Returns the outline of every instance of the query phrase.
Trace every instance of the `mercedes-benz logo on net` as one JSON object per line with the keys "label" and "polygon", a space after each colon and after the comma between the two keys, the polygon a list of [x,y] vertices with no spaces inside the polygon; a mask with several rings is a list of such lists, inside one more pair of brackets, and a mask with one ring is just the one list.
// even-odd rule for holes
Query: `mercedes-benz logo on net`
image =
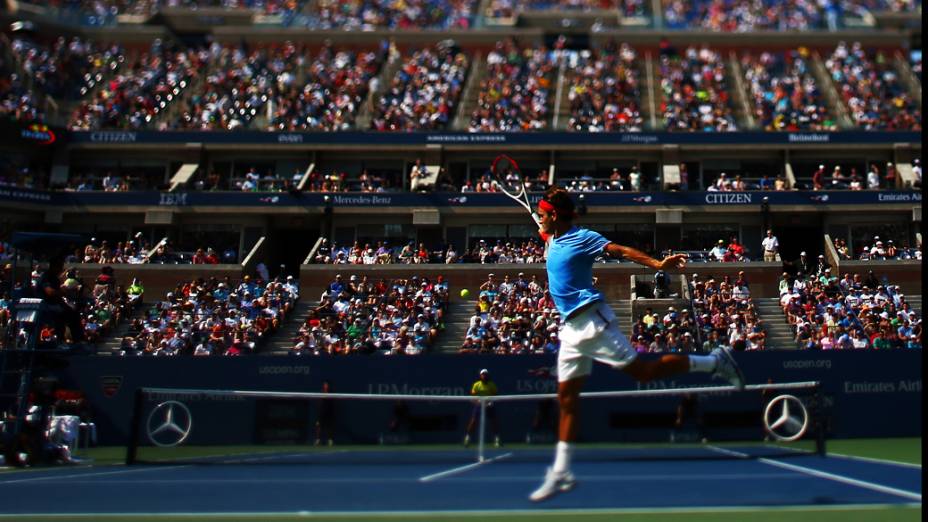
{"label": "mercedes-benz logo on net", "polygon": [[776,397],[769,402],[764,411],[764,427],[771,436],[780,441],[796,441],[804,435],[809,425],[809,413],[801,400],[793,395],[784,394]]}
{"label": "mercedes-benz logo on net", "polygon": [[193,424],[192,414],[187,406],[179,401],[170,400],[158,404],[149,414],[146,426],[146,430],[149,441],[153,444],[160,447],[172,447],[182,444],[187,438],[192,430]]}

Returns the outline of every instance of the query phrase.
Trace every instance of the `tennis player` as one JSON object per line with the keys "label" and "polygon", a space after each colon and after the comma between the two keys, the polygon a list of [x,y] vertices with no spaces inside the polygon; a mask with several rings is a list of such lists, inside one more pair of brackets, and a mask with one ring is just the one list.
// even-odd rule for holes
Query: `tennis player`
{"label": "tennis player", "polygon": [[557,368],[558,378],[559,428],[554,463],[548,470],[543,484],[530,495],[531,501],[540,501],[573,488],[576,480],[570,470],[572,447],[577,438],[579,429],[579,396],[594,359],[623,371],[641,383],[686,372],[705,372],[726,380],[739,389],[744,387],[744,378],[736,363],[726,349],[717,348],[708,355],[665,354],[656,359],[641,358],[625,336],[618,330],[616,316],[592,284],[592,268],[594,259],[604,253],[615,258],[621,257],[656,270],[680,269],[686,265],[686,254],[676,254],[657,260],[635,249],[610,242],[598,233],[574,225],[575,207],[568,193],[562,188],[555,187],[548,190],[538,206],[539,232],[548,244],[547,269],[550,292],[561,318],[560,341]]}

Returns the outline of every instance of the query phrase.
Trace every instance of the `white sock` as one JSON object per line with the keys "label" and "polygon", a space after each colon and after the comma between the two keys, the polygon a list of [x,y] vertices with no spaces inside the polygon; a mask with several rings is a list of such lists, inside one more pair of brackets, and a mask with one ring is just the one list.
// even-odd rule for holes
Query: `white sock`
{"label": "white sock", "polygon": [[717,364],[717,358],[712,355],[689,355],[690,367],[690,372],[711,372],[715,371]]}
{"label": "white sock", "polygon": [[572,450],[570,443],[563,441],[559,441],[556,446],[555,460],[553,466],[553,471],[557,473],[568,472],[570,465],[570,461]]}

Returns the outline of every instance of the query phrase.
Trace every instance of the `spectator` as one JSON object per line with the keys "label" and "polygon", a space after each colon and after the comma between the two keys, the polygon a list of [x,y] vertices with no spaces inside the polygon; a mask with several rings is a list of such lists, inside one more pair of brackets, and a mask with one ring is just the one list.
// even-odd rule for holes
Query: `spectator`
{"label": "spectator", "polygon": [[778,238],[772,234],[772,230],[766,230],[766,236],[761,243],[764,250],[763,259],[766,262],[776,262],[779,250],[779,245]]}
{"label": "spectator", "polygon": [[722,262],[729,250],[725,246],[725,240],[719,239],[715,247],[712,248],[709,253],[712,259],[718,262]]}

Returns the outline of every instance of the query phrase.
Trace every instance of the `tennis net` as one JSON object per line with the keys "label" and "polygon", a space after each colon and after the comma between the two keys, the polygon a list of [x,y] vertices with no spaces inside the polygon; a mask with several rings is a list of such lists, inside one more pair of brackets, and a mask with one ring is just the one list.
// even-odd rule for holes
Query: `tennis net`
{"label": "tennis net", "polygon": [[[505,453],[508,460],[549,460],[552,444],[557,440],[557,394],[503,395],[484,397],[437,395],[367,394],[156,388],[137,389],[125,463],[242,463],[389,462],[393,463],[484,462]],[[751,385],[741,392],[730,386],[591,392],[581,394],[581,447],[576,458],[596,460],[709,459],[825,454],[826,416],[818,382]],[[717,451],[720,444],[732,450]]]}

